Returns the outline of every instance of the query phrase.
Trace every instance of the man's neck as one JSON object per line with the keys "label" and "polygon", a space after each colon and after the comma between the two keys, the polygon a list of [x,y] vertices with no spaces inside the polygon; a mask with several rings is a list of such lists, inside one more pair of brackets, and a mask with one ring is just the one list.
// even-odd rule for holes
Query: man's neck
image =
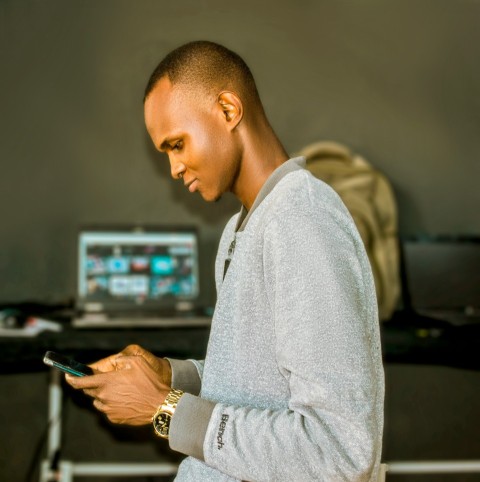
{"label": "man's neck", "polygon": [[245,147],[239,173],[233,191],[234,195],[238,198],[244,207],[249,211],[253,204],[260,190],[270,175],[282,164],[287,161],[289,157],[282,145],[271,128],[263,129],[263,137],[257,133],[251,137]]}

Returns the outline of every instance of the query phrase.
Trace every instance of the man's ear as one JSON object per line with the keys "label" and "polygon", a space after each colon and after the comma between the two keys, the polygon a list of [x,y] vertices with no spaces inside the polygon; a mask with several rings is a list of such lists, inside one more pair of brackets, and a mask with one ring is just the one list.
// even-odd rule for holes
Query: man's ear
{"label": "man's ear", "polygon": [[217,102],[221,109],[222,113],[230,128],[233,129],[239,124],[243,116],[243,105],[240,98],[234,92],[228,91],[222,91],[218,96]]}

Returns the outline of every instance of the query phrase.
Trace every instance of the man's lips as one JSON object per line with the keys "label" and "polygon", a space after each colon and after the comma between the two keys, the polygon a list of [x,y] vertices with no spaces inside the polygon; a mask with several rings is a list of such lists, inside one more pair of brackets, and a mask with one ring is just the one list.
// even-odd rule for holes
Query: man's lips
{"label": "man's lips", "polygon": [[196,178],[186,183],[185,184],[185,185],[191,193],[195,192],[198,186],[198,181]]}

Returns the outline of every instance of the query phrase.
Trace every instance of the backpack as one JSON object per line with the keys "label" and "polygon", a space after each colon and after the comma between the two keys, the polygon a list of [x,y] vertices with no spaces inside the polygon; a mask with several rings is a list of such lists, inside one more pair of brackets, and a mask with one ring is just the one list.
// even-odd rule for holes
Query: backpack
{"label": "backpack", "polygon": [[400,294],[399,256],[397,210],[393,189],[385,176],[373,167],[362,157],[353,153],[345,146],[335,142],[323,141],[311,144],[303,148],[298,154],[306,157],[308,170],[315,176],[327,183],[338,193],[352,216],[365,246],[373,272],[378,303],[380,320],[388,320],[397,306]]}

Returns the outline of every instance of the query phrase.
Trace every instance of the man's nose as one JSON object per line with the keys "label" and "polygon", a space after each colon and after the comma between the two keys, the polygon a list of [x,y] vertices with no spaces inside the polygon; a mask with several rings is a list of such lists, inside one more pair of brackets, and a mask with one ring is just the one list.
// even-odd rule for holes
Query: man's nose
{"label": "man's nose", "polygon": [[171,162],[171,175],[173,179],[181,179],[186,169],[185,165],[182,163],[175,162]]}

